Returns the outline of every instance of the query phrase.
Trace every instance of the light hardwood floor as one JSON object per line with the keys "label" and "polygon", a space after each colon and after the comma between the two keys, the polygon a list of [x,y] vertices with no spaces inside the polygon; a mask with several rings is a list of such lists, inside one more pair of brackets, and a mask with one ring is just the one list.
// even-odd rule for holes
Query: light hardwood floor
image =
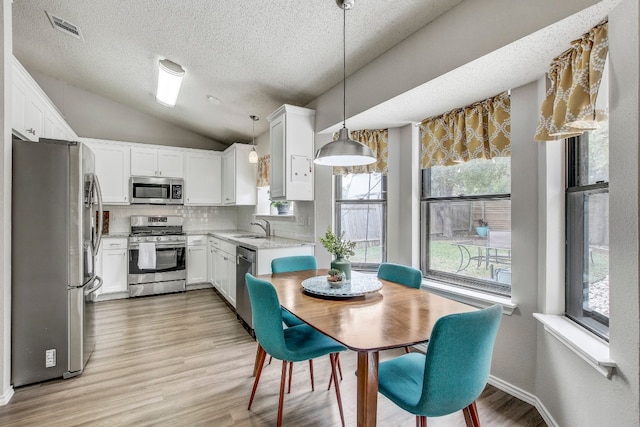
{"label": "light hardwood floor", "polygon": [[[108,426],[275,426],[281,362],[276,360],[264,369],[252,410],[246,409],[253,381],[252,374],[256,343],[239,324],[234,313],[212,289],[167,295],[102,302],[97,304],[97,345],[83,375],[67,380],[58,380],[17,388],[11,401],[0,409],[0,426],[73,426],[77,425]],[[340,422],[334,392],[326,390],[330,372],[329,361],[327,357],[314,360],[316,390],[311,393],[307,363],[294,364],[292,393],[285,396],[283,424],[290,426],[339,426]],[[483,426],[546,426],[534,407],[516,399],[488,385],[477,404]],[[356,353],[346,352],[341,355],[344,377],[341,387],[347,427],[356,425],[356,383],[355,379]],[[379,395],[378,426],[414,426],[415,418],[400,409]],[[465,425],[461,413],[429,420],[429,427],[445,427]],[[380,353],[381,360],[403,353],[400,349]]]}

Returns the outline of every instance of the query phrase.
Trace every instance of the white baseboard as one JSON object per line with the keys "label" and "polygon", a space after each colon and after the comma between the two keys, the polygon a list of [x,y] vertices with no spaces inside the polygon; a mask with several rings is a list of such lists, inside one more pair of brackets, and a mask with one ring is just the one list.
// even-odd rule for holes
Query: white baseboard
{"label": "white baseboard", "polygon": [[208,289],[213,288],[213,285],[209,283],[205,282],[203,283],[190,284],[186,285],[186,290],[188,291],[193,290],[204,289]]}
{"label": "white baseboard", "polygon": [[14,388],[10,386],[8,389],[4,390],[3,394],[1,395],[0,396],[0,406],[3,406],[9,403],[14,394]]}
{"label": "white baseboard", "polygon": [[536,408],[546,423],[550,427],[558,427],[558,425],[542,403],[538,398],[538,397],[494,376],[490,376],[488,382],[489,384],[525,402],[530,404]]}

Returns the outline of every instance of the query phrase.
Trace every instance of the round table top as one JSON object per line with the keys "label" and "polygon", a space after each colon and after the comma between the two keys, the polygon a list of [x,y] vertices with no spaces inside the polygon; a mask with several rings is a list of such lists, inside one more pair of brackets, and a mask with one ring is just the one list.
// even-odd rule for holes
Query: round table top
{"label": "round table top", "polygon": [[352,272],[351,279],[346,281],[342,286],[333,288],[329,285],[326,275],[312,277],[302,281],[302,287],[307,292],[316,295],[339,298],[348,298],[361,296],[378,291],[382,288],[382,284],[375,276]]}

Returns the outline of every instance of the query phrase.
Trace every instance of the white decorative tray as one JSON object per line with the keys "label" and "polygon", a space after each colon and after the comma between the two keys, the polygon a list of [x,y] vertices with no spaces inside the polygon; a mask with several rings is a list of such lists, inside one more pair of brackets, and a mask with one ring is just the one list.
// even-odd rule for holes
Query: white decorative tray
{"label": "white decorative tray", "polygon": [[378,280],[376,276],[365,275],[352,272],[352,276],[351,280],[347,280],[342,286],[335,288],[330,286],[325,275],[309,278],[302,281],[302,286],[305,291],[312,294],[331,297],[342,298],[356,297],[379,291],[382,287],[382,283]]}

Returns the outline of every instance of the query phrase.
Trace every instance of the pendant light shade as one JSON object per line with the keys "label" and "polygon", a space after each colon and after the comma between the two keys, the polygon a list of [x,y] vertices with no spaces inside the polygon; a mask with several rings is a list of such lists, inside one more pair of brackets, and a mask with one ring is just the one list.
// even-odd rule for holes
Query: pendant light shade
{"label": "pendant light shade", "polygon": [[349,138],[349,132],[346,126],[346,10],[351,9],[354,5],[354,0],[335,0],[339,7],[343,9],[343,128],[339,131],[339,135],[338,139],[329,143],[317,150],[314,163],[319,165],[334,166],[352,166],[367,165],[378,161],[369,147],[359,142]]}
{"label": "pendant light shade", "polygon": [[249,163],[254,164],[258,163],[258,155],[255,149],[255,122],[259,120],[258,116],[253,115],[248,116],[252,119],[252,126],[253,130],[252,135],[253,135],[252,150],[249,154]]}
{"label": "pendant light shade", "polygon": [[371,149],[365,145],[359,142],[349,138],[348,129],[342,128],[339,132],[339,136],[337,140],[329,143],[320,148],[317,152],[314,162],[319,165],[336,166],[348,166],[367,165],[375,162],[376,160]]}

